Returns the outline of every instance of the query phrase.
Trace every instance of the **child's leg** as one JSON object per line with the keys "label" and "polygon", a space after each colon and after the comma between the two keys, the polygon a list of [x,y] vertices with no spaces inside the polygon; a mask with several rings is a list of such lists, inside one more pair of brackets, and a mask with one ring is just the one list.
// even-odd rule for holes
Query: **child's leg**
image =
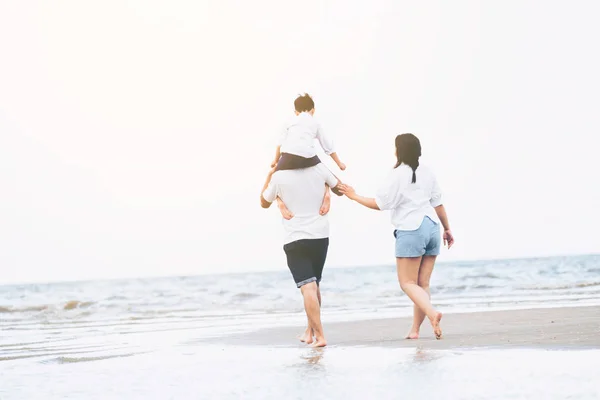
{"label": "child's leg", "polygon": [[[279,209],[284,219],[289,220],[294,217],[292,213],[291,213],[287,207],[279,197],[277,197],[277,201]],[[272,178],[272,176],[275,172],[277,168],[272,168],[269,173],[268,172],[267,178],[262,191],[264,192],[268,186]]]}
{"label": "child's leg", "polygon": [[287,207],[283,201],[278,197],[277,196],[277,201],[279,209],[281,214],[284,219],[288,220],[292,219],[294,215],[291,212]]}
{"label": "child's leg", "polygon": [[325,185],[325,193],[322,204],[320,210],[320,215],[325,215],[329,212],[330,208],[331,197],[330,193],[330,189],[328,185]]}

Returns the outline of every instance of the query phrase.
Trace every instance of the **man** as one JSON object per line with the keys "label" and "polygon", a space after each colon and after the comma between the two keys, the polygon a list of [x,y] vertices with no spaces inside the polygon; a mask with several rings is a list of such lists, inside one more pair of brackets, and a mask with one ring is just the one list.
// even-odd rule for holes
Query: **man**
{"label": "man", "polygon": [[331,187],[337,195],[341,183],[324,164],[320,163],[315,166],[303,169],[277,171],[273,174],[270,182],[265,183],[261,199],[261,206],[268,209],[278,197],[286,205],[293,217],[283,219],[285,235],[284,240],[284,249],[287,259],[287,263],[298,288],[300,288],[304,299],[304,306],[308,321],[308,327],[300,339],[313,347],[323,347],[327,345],[320,318],[320,310],[321,296],[319,286],[327,253],[329,241],[329,226],[327,214],[329,207],[329,192],[326,186]]}

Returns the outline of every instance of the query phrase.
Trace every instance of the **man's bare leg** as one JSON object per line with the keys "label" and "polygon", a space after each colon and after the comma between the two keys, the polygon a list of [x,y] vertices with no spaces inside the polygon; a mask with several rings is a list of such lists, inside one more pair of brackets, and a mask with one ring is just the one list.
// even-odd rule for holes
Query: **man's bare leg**
{"label": "man's bare leg", "polygon": [[[311,326],[310,324],[310,320],[308,320],[307,327],[304,332],[299,338],[301,342],[306,342],[304,343],[310,344],[313,342],[313,338],[315,335],[314,331]],[[320,285],[317,284],[317,295],[319,306],[320,308],[322,303],[321,298]]]}
{"label": "man's bare leg", "polygon": [[[430,280],[436,258],[436,256],[423,256],[419,270],[417,284],[425,290],[431,299],[430,290]],[[414,305],[413,312],[413,324],[406,338],[407,339],[418,339],[419,337],[420,328],[426,316],[425,314],[418,306]]]}
{"label": "man's bare leg", "polygon": [[322,305],[321,294],[320,290],[320,286],[321,285],[317,284],[317,295],[320,308]]}
{"label": "man's bare leg", "polygon": [[440,339],[442,335],[440,324],[442,318],[442,314],[434,309],[430,302],[428,293],[421,287],[417,284],[418,280],[419,270],[421,262],[421,257],[413,257],[409,258],[397,258],[397,267],[398,279],[402,289],[406,293],[416,306],[418,306],[426,315],[429,319],[434,331],[436,338]]}
{"label": "man's bare leg", "polygon": [[315,281],[301,286],[301,291],[304,298],[304,303],[305,309],[309,323],[309,327],[314,331],[315,341],[310,347],[323,347],[327,345],[324,335],[320,317],[319,292],[318,286]]}

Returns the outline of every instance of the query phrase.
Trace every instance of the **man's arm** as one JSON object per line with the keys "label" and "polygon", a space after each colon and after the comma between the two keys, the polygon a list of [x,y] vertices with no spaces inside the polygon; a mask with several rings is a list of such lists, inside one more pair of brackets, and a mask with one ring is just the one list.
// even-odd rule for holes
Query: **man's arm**
{"label": "man's arm", "polygon": [[274,168],[277,164],[280,158],[281,154],[281,147],[279,144],[276,149],[276,152],[275,157],[272,163],[271,162],[271,167]]}
{"label": "man's arm", "polygon": [[[272,170],[269,174],[261,191],[261,197],[260,199],[261,203],[261,207],[266,209],[270,207],[274,199],[277,197],[275,189],[271,183],[271,179],[273,174]],[[268,200],[271,199],[271,201]]]}
{"label": "man's arm", "polygon": [[261,194],[261,207],[266,209],[270,207],[272,203],[273,202],[267,202],[269,201],[265,200],[263,196]]}
{"label": "man's arm", "polygon": [[343,185],[341,181],[338,180],[338,183],[333,187],[331,187],[331,191],[338,196],[342,196],[344,195],[341,191],[340,189],[342,185]]}

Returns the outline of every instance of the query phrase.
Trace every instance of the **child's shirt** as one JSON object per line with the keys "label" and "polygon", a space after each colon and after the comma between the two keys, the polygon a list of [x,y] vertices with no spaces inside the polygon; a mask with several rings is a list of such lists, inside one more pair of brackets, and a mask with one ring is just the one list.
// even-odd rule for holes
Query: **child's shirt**
{"label": "child's shirt", "polygon": [[316,156],[315,139],[317,139],[324,150],[325,154],[329,155],[335,152],[332,140],[324,135],[320,125],[309,112],[303,112],[294,117],[284,130],[281,135],[279,143],[281,153],[285,153],[294,154],[303,157],[308,158]]}

